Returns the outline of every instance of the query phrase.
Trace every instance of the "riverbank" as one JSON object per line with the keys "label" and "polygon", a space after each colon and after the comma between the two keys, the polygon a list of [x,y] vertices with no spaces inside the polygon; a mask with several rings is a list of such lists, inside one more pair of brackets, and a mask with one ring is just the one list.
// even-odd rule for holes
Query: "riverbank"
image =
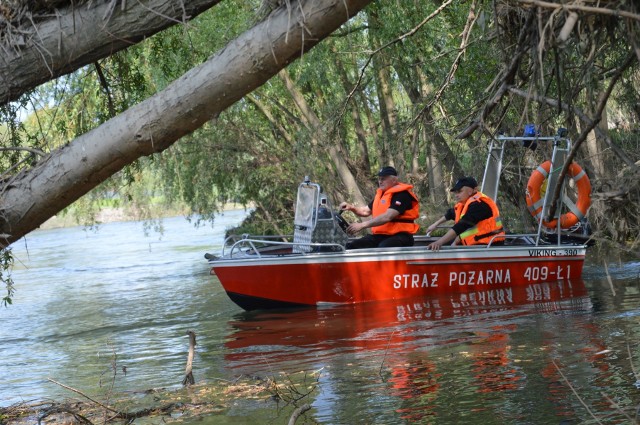
{"label": "riverbank", "polygon": [[[115,222],[138,221],[148,219],[150,217],[145,217],[138,211],[124,208],[108,207],[104,207],[96,214],[92,224],[88,221],[79,221],[75,215],[70,213],[64,214],[58,214],[52,217],[40,226],[40,229],[46,230],[58,228],[63,228],[79,226],[89,226],[95,224],[101,224]],[[187,215],[187,210],[172,209],[168,210],[163,210],[156,216],[150,218],[155,219],[168,218]],[[223,206],[222,211],[227,211],[252,208],[251,207],[235,203],[228,203]]]}
{"label": "riverbank", "polygon": [[[161,388],[129,393],[116,398],[114,393],[102,397],[92,396],[54,381],[79,397],[57,401],[45,400],[15,404],[7,407],[0,407],[0,424],[7,425],[54,424],[90,424],[106,422],[117,424],[126,424],[138,419],[147,424],[181,423],[215,419],[226,420],[230,411],[239,403],[250,405],[255,412],[262,411],[263,417],[272,419],[276,416],[287,417],[291,416],[289,423],[293,423],[298,416],[308,409],[302,411],[294,394],[290,394],[292,385],[297,392],[294,381],[300,377],[292,376],[282,376],[282,383],[273,378],[264,378],[242,376],[233,381],[221,381],[213,383],[204,383],[172,389]],[[308,391],[305,400],[313,391]]]}
{"label": "riverbank", "polygon": [[[123,221],[133,221],[137,220],[135,214],[129,212],[122,208],[104,208],[98,212],[95,217],[95,223],[98,224]],[[48,230],[50,229],[72,227],[84,225],[88,225],[85,223],[79,222],[77,218],[72,214],[59,214],[52,217],[40,226],[40,229]]]}

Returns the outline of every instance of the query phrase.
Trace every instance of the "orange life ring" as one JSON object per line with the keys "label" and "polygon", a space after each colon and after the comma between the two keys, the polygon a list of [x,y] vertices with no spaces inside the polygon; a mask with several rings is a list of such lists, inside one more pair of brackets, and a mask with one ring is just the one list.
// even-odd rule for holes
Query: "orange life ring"
{"label": "orange life ring", "polygon": [[[575,205],[571,202],[568,206],[570,211],[564,214],[560,218],[560,225],[562,229],[567,229],[573,226],[579,221],[584,218],[591,203],[591,186],[589,178],[581,167],[573,161],[569,167],[568,173],[574,181],[576,185],[578,193],[578,198]],[[535,170],[532,173],[527,184],[527,193],[526,200],[529,211],[536,220],[540,220],[542,211],[543,185],[549,175],[551,168],[551,161],[545,161]],[[557,227],[557,220],[543,221],[543,225],[548,228],[553,229]]]}

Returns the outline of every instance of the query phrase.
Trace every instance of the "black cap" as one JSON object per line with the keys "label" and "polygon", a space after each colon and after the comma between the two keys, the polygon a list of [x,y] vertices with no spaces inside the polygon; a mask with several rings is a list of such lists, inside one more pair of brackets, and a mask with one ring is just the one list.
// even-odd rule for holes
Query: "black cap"
{"label": "black cap", "polygon": [[381,168],[378,173],[378,177],[387,176],[396,176],[398,175],[396,170],[394,167],[388,166],[384,166],[386,167]]}
{"label": "black cap", "polygon": [[450,191],[453,192],[460,190],[463,187],[469,187],[473,189],[475,189],[478,185],[477,181],[472,177],[463,177],[459,179],[458,180]]}

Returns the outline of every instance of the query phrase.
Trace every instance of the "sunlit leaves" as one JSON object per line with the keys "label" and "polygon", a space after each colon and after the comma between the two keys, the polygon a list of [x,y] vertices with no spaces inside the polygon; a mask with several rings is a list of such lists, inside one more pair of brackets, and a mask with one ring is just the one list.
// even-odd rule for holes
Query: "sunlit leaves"
{"label": "sunlit leaves", "polygon": [[6,306],[12,304],[12,298],[14,291],[13,281],[11,277],[10,272],[13,266],[14,260],[11,249],[9,248],[5,248],[0,251],[0,283],[4,283],[7,293],[0,301],[0,304]]}

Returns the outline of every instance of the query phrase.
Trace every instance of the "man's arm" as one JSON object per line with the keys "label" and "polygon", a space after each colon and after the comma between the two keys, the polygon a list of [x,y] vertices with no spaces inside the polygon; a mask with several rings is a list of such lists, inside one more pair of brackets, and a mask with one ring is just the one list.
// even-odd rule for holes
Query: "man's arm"
{"label": "man's arm", "polygon": [[440,247],[452,241],[458,236],[456,232],[454,232],[453,228],[448,230],[446,234],[441,237],[437,240],[431,243],[427,248],[434,251],[439,251]]}
{"label": "man's arm", "polygon": [[346,202],[342,202],[340,205],[340,210],[346,211],[350,211],[357,215],[361,217],[366,217],[370,216],[372,212],[369,206],[360,206],[358,207],[352,204],[350,204]]}
{"label": "man's arm", "polygon": [[429,226],[427,228],[425,234],[427,236],[429,236],[431,232],[435,230],[438,226],[447,221],[446,217],[443,216]]}
{"label": "man's arm", "polygon": [[429,245],[428,249],[435,251],[439,251],[440,247],[456,239],[456,237],[468,229],[476,225],[480,221],[491,217],[492,213],[491,209],[485,202],[479,201],[481,202],[475,202],[470,205],[462,219],[451,228],[447,233],[437,240]]}
{"label": "man's arm", "polygon": [[392,220],[397,217],[401,213],[394,209],[390,208],[382,214],[370,220],[365,221],[358,223],[352,223],[347,229],[348,234],[354,234],[364,229],[382,225]]}

